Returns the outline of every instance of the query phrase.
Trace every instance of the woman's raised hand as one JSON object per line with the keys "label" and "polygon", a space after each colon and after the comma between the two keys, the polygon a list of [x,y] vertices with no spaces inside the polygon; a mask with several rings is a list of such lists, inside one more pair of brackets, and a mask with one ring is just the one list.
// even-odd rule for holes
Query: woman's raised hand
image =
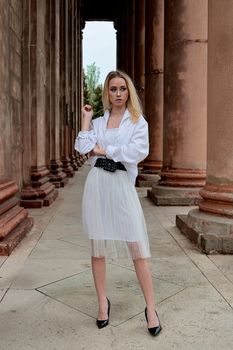
{"label": "woman's raised hand", "polygon": [[90,118],[90,121],[93,115],[93,109],[91,105],[85,104],[87,105],[84,105],[82,109],[83,117],[88,118]]}
{"label": "woman's raised hand", "polygon": [[83,106],[82,111],[82,131],[88,131],[90,127],[90,123],[92,119],[93,115],[93,109],[91,105],[86,104],[86,105]]}

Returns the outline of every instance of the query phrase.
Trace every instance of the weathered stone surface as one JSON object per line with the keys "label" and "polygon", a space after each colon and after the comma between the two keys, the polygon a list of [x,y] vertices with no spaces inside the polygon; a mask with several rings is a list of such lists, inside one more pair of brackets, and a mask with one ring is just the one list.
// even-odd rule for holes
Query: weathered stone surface
{"label": "weathered stone surface", "polygon": [[213,234],[199,234],[200,236],[200,243],[199,245],[201,249],[204,253],[210,254],[217,253],[222,253],[223,251],[223,238]]}
{"label": "weathered stone surface", "polygon": [[151,187],[156,184],[158,183],[160,177],[158,176],[160,175],[152,174],[147,174],[147,173],[143,171],[142,173],[140,170],[139,174],[136,179],[136,186],[141,187]]}
{"label": "weathered stone surface", "polygon": [[196,231],[189,227],[188,228],[187,221],[187,216],[185,215],[177,215],[176,218],[176,225],[181,231],[186,236],[192,241],[196,244],[198,244],[199,239],[199,235]]}
{"label": "weathered stone surface", "polygon": [[0,185],[0,255],[9,255],[11,252],[19,242],[30,229],[32,225],[32,219],[28,217],[28,212],[26,209],[19,207],[19,202],[18,187],[12,181],[8,181],[4,182],[2,181]]}
{"label": "weathered stone surface", "polygon": [[39,208],[43,205],[49,206],[57,197],[59,193],[55,189],[55,185],[50,182],[50,178],[48,177],[49,171],[46,167],[38,167],[38,172],[36,168],[37,167],[33,167],[32,172],[32,177],[31,186],[25,186],[21,193],[21,206],[28,208]]}
{"label": "weathered stone surface", "polygon": [[1,181],[0,184],[0,203],[3,202],[17,193],[18,189],[18,186],[12,181]]}
{"label": "weathered stone surface", "polygon": [[152,189],[148,190],[147,194],[149,198],[153,200],[156,205],[165,206],[171,206],[176,205],[181,206],[183,205],[188,206],[196,205],[200,202],[201,198],[199,194],[200,190],[200,188],[178,187],[173,187],[156,185],[152,185]]}
{"label": "weathered stone surface", "polygon": [[54,190],[52,191],[47,195],[46,196],[43,201],[43,205],[45,206],[49,206],[50,205],[55,201],[58,196],[59,192],[58,194],[58,190]]}
{"label": "weathered stone surface", "polygon": [[57,188],[63,187],[68,183],[68,179],[66,174],[63,172],[62,165],[63,165],[61,161],[59,160],[52,160],[50,164],[50,172],[49,176],[50,182],[52,182],[55,186]]}
{"label": "weathered stone surface", "polygon": [[75,173],[74,172],[73,168],[70,163],[70,159],[69,157],[65,157],[61,159],[63,164],[63,171],[66,173],[67,177],[73,177]]}
{"label": "weathered stone surface", "polygon": [[12,208],[11,208],[1,215],[0,220],[0,239],[6,236],[16,227],[28,216],[28,211],[23,208],[18,207],[20,206],[16,206]]}
{"label": "weathered stone surface", "polygon": [[33,220],[31,217],[27,217],[27,218],[15,227],[7,236],[0,240],[0,254],[1,256],[10,255],[13,250],[25,236],[32,227],[33,225]]}
{"label": "weathered stone surface", "polygon": [[218,216],[207,214],[198,210],[199,209],[194,209],[189,212],[188,215],[176,215],[176,225],[181,231],[181,232],[197,245],[198,248],[203,252],[209,254],[217,253],[226,254],[233,254],[233,220],[225,218]]}
{"label": "weathered stone surface", "polygon": [[193,209],[188,213],[187,224],[198,232],[207,233],[225,236],[228,235],[233,235],[233,219],[225,218],[221,216],[213,215],[204,212],[197,209]]}

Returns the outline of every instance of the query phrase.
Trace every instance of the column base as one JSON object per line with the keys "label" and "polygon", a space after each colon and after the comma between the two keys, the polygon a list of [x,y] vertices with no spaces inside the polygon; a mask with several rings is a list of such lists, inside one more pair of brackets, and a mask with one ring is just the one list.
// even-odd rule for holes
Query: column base
{"label": "column base", "polygon": [[88,155],[83,155],[79,154],[78,158],[79,156],[79,161],[81,165],[82,166],[86,161],[87,159],[88,161]]}
{"label": "column base", "polygon": [[141,172],[140,172],[136,179],[136,186],[139,187],[152,187],[152,186],[157,184],[160,178],[160,176],[155,174],[148,174]]}
{"label": "column base", "polygon": [[29,217],[27,217],[24,221],[19,224],[16,228],[12,230],[10,234],[0,240],[0,256],[9,256],[13,250],[20,242],[30,230],[32,228],[33,224],[33,219]]}
{"label": "column base", "polygon": [[64,157],[63,159],[62,157],[63,169],[63,170],[67,176],[68,177],[74,177],[74,170],[70,163],[70,158],[68,157]]}
{"label": "column base", "polygon": [[28,217],[28,211],[25,209],[19,206],[18,187],[11,181],[5,181],[0,184],[0,248],[0,255],[9,255],[12,251],[22,239],[31,228],[33,224],[33,219]]}
{"label": "column base", "polygon": [[204,187],[200,192],[200,194],[203,198],[199,205],[200,210],[213,214],[219,215],[230,218],[233,218],[233,186],[228,184],[215,184],[207,183]]}
{"label": "column base", "polygon": [[198,187],[202,188],[205,185],[206,181],[206,170],[198,169],[179,169],[163,168],[160,173],[161,180],[160,178],[159,184],[163,186],[174,187]]}
{"label": "column base", "polygon": [[80,167],[83,165],[83,161],[81,160],[81,156],[80,155],[76,155],[76,162],[79,168]]}
{"label": "column base", "polygon": [[26,208],[41,208],[42,206],[46,206],[51,205],[53,201],[57,198],[58,194],[58,190],[55,190],[55,186],[50,182],[48,177],[49,171],[47,168],[42,166],[43,167],[33,167],[31,177],[32,178],[31,185],[26,186],[22,189],[20,205]]}
{"label": "column base", "polygon": [[57,188],[62,188],[66,186],[69,181],[70,180],[66,177],[62,178],[58,175],[57,176],[55,175],[51,175],[50,178],[50,182],[52,182],[56,189]]}
{"label": "column base", "polygon": [[62,166],[63,166],[62,162],[58,160],[52,160],[50,166],[50,172],[49,176],[50,182],[52,182],[56,188],[64,187],[68,182],[68,179],[66,175],[62,170]]}
{"label": "column base", "polygon": [[190,239],[203,253],[210,254],[218,253],[223,254],[233,254],[233,219],[226,218],[205,213],[197,209],[189,211],[188,215],[176,215],[176,225],[184,235]]}
{"label": "column base", "polygon": [[[47,188],[47,193],[42,191],[38,192],[34,189],[31,187],[27,187],[22,190],[21,195],[22,198],[20,202],[20,205],[25,208],[40,208],[44,206],[49,206],[55,201],[58,196],[58,190],[56,190],[54,185],[52,183],[51,185],[52,187]],[[36,193],[36,197],[35,199],[35,195]],[[46,195],[43,194],[46,193]]]}
{"label": "column base", "polygon": [[159,174],[162,168],[162,161],[144,160],[140,165],[142,168],[141,172],[147,174]]}
{"label": "column base", "polygon": [[78,165],[76,161],[76,158],[73,154],[70,158],[71,162],[70,160],[70,164],[74,171],[78,171]]}
{"label": "column base", "polygon": [[158,206],[187,206],[198,205],[198,204],[202,199],[199,193],[201,188],[177,187],[169,187],[157,185],[153,185],[151,189],[147,191],[147,196]]}

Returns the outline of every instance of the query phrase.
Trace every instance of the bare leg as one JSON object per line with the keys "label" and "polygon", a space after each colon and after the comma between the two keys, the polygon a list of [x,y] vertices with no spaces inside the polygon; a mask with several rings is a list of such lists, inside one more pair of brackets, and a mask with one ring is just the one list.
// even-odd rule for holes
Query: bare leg
{"label": "bare leg", "polygon": [[133,260],[136,272],[136,274],[143,292],[146,303],[147,309],[148,324],[148,328],[155,327],[159,326],[159,321],[156,315],[155,310],[155,304],[153,287],[152,278],[149,266],[148,260],[146,259],[137,259]]}
{"label": "bare leg", "polygon": [[106,320],[108,317],[107,313],[108,307],[108,305],[106,295],[105,285],[106,269],[105,258],[100,258],[92,257],[92,271],[96,290],[99,304],[98,319],[99,320]]}

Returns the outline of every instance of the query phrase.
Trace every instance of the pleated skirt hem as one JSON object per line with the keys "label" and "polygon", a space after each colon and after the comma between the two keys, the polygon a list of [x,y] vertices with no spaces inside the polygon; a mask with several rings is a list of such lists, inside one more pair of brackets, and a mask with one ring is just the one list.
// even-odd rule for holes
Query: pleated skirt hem
{"label": "pleated skirt hem", "polygon": [[90,239],[91,249],[91,256],[99,258],[104,257],[108,258],[117,259],[126,258],[130,258],[134,260],[139,259],[145,259],[150,257],[149,247],[145,247],[144,243],[139,241],[137,242],[129,242],[113,240],[96,240]]}
{"label": "pleated skirt hem", "polygon": [[83,225],[84,231],[90,240],[91,246],[91,254],[95,257],[124,258],[128,258],[137,259],[150,257],[150,251],[146,225],[142,209],[137,192],[126,171],[117,170],[116,172],[112,173],[99,168],[94,167],[90,171],[87,177],[84,189],[82,211]]}

